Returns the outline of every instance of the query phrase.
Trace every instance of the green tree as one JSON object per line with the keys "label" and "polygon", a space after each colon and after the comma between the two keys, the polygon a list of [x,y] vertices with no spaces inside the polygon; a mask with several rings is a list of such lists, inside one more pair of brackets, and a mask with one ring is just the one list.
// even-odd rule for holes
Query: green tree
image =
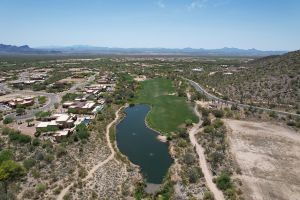
{"label": "green tree", "polygon": [[38,99],[39,104],[45,104],[47,100],[46,96],[39,96]]}
{"label": "green tree", "polygon": [[13,122],[13,118],[9,117],[5,117],[3,120],[3,124],[9,124]]}
{"label": "green tree", "polygon": [[13,181],[17,179],[25,174],[25,171],[23,167],[18,163],[12,160],[6,160],[8,161],[4,161],[0,166],[0,182],[3,182],[4,187],[4,191],[7,195],[7,187],[9,183],[9,182]]}
{"label": "green tree", "polygon": [[80,124],[76,126],[76,132],[77,136],[81,139],[87,139],[89,136],[89,132],[86,125],[82,124]]}
{"label": "green tree", "polygon": [[7,149],[0,151],[0,164],[1,164],[5,161],[13,159],[13,152],[11,150]]}
{"label": "green tree", "polygon": [[25,109],[21,107],[17,108],[16,111],[17,115],[21,115],[25,114]]}
{"label": "green tree", "polygon": [[30,127],[31,126],[31,122],[33,122],[33,121],[32,117],[31,119],[26,119],[27,126]]}
{"label": "green tree", "polygon": [[230,188],[232,188],[232,184],[230,176],[227,173],[223,172],[217,177],[216,182],[216,184],[218,188],[224,191]]}

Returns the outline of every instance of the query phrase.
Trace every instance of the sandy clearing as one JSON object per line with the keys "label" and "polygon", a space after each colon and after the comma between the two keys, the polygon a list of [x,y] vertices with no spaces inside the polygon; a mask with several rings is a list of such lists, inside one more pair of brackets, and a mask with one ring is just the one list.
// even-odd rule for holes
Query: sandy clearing
{"label": "sandy clearing", "polygon": [[266,200],[264,199],[296,200],[300,200],[300,133],[288,128],[277,125],[267,122],[257,122],[233,120],[226,119],[225,121],[227,126],[231,129],[231,133],[229,135],[231,150],[239,165],[242,171],[242,175],[238,176],[243,182],[243,191],[245,199]]}

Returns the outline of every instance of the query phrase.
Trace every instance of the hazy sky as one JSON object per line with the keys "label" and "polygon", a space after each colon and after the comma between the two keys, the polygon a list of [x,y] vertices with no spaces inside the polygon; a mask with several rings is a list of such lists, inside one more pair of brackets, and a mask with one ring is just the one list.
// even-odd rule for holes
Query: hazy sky
{"label": "hazy sky", "polygon": [[82,44],[86,45],[116,47],[159,47],[182,48],[186,47],[201,48],[220,48],[224,47],[255,48],[265,50],[291,50],[300,49],[300,0],[0,0],[0,43],[20,45],[27,44],[34,47],[41,46],[57,45],[61,46]]}

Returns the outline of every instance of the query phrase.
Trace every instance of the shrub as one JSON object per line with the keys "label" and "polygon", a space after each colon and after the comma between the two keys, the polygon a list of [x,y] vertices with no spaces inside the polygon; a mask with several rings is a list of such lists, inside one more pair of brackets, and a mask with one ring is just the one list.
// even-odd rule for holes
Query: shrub
{"label": "shrub", "polygon": [[190,154],[191,153],[187,153],[183,156],[183,160],[185,164],[190,165],[194,163],[195,162],[195,158],[194,155]]}
{"label": "shrub", "polygon": [[211,125],[211,121],[208,117],[204,117],[202,124],[202,126],[206,126]]}
{"label": "shrub", "polygon": [[213,126],[215,127],[213,128],[217,128],[216,129],[221,127],[222,125],[223,127],[223,123],[224,124],[222,120],[218,119],[217,118],[214,122]]}
{"label": "shrub", "polygon": [[208,191],[207,191],[204,193],[203,200],[214,200],[214,196],[212,192]]}
{"label": "shrub", "polygon": [[200,168],[196,167],[192,168],[191,171],[190,169],[188,173],[189,181],[190,183],[194,183],[198,182],[199,178],[200,178],[204,175],[203,174]]}
{"label": "shrub", "polygon": [[216,182],[216,184],[218,188],[224,191],[228,189],[232,188],[232,185],[230,177],[227,173],[223,172],[217,177]]}
{"label": "shrub", "polygon": [[23,161],[23,166],[28,170],[34,166],[36,162],[34,159],[27,159]]}
{"label": "shrub", "polygon": [[54,156],[50,154],[46,154],[44,157],[44,159],[47,163],[51,163],[54,159]]}
{"label": "shrub", "polygon": [[19,177],[24,175],[24,169],[21,165],[16,162],[11,160],[7,160],[7,161],[2,162],[0,166],[0,182],[3,181],[11,180],[16,179]]}
{"label": "shrub", "polygon": [[5,161],[13,159],[13,153],[12,151],[8,149],[3,149],[5,150],[0,151],[0,164]]}
{"label": "shrub", "polygon": [[212,126],[207,126],[204,128],[204,132],[207,133],[212,133],[214,131],[214,127]]}
{"label": "shrub", "polygon": [[17,108],[16,111],[17,115],[21,115],[25,114],[25,109],[21,107]]}
{"label": "shrub", "polygon": [[65,94],[62,98],[62,102],[71,101],[81,96],[81,95],[74,93],[69,93]]}
{"label": "shrub", "polygon": [[277,118],[277,115],[275,111],[273,111],[269,113],[269,116],[272,118]]}
{"label": "shrub", "polygon": [[13,118],[9,117],[5,117],[3,120],[3,124],[9,124],[13,122]]}
{"label": "shrub", "polygon": [[31,137],[26,135],[24,135],[17,131],[13,132],[12,131],[9,135],[10,142],[11,141],[13,141],[21,143],[30,143],[31,141]]}
{"label": "shrub", "polygon": [[45,104],[47,99],[46,96],[39,96],[38,98],[38,102],[41,104]]}
{"label": "shrub", "polygon": [[47,185],[42,183],[39,183],[38,185],[37,183],[36,190],[38,193],[42,193],[46,191],[47,187]]}
{"label": "shrub", "polygon": [[51,112],[49,111],[44,111],[46,112],[41,111],[39,113],[38,111],[35,115],[36,119],[37,117],[38,119],[47,117],[51,115]]}
{"label": "shrub", "polygon": [[201,108],[202,116],[207,117],[208,117],[209,113],[209,110],[204,108]]}
{"label": "shrub", "polygon": [[81,139],[87,139],[89,136],[89,132],[86,125],[82,124],[80,124],[76,126],[76,133],[79,138],[79,139],[83,140]]}
{"label": "shrub", "polygon": [[67,151],[65,147],[59,146],[56,148],[56,156],[59,157],[64,156],[62,155],[66,154]]}
{"label": "shrub", "polygon": [[35,146],[39,146],[40,142],[41,141],[37,138],[35,138],[34,140],[33,138],[32,145]]}
{"label": "shrub", "polygon": [[191,126],[193,122],[191,119],[189,119],[185,120],[186,127],[187,126]]}
{"label": "shrub", "polygon": [[214,110],[213,113],[216,118],[221,118],[225,115],[224,114],[223,110]]}

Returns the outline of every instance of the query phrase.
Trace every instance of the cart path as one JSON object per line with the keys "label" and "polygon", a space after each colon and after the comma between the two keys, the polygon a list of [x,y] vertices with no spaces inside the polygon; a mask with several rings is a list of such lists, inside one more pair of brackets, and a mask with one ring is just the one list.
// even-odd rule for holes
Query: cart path
{"label": "cart path", "polygon": [[194,111],[197,116],[198,116],[199,120],[199,122],[198,123],[193,125],[193,126],[189,131],[189,137],[192,144],[195,148],[199,158],[199,164],[201,168],[205,178],[206,183],[209,189],[213,194],[215,199],[218,200],[224,200],[224,196],[221,190],[219,190],[215,184],[213,182],[213,177],[209,169],[209,167],[205,157],[204,150],[202,146],[198,143],[196,138],[195,136],[198,132],[202,123],[201,118],[201,116],[197,108],[197,103],[194,108]]}

